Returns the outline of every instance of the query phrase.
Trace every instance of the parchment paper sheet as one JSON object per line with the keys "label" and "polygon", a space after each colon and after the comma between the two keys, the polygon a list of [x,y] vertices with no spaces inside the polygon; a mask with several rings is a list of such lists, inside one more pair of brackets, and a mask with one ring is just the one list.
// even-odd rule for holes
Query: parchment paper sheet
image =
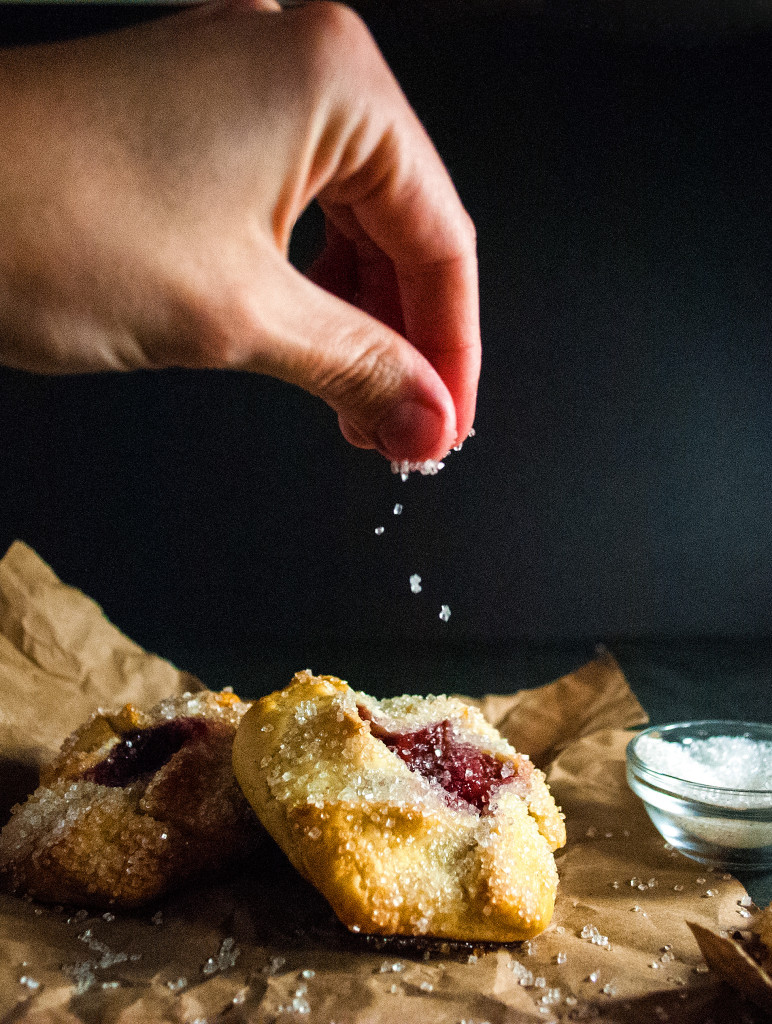
{"label": "parchment paper sheet", "polygon": [[[631,727],[647,720],[612,656],[604,655],[555,683],[508,698],[488,697],[479,704],[516,746],[547,767],[553,792],[567,814],[568,845],[557,857],[562,882],[551,928],[531,942],[502,947],[358,938],[340,926],[321,897],[295,874],[279,851],[270,844],[235,876],[208,878],[138,914],[91,915],[76,908],[52,908],[0,893],[0,1024],[158,1024],[269,1024],[274,1021],[330,1024],[504,1024],[574,1020],[754,1024],[770,1019],[708,971],[686,920],[716,932],[746,927],[738,905],[746,891],[732,876],[709,872],[666,848],[624,780],[624,751]],[[195,680],[133,644],[103,618],[97,605],[63,584],[28,548],[17,543],[0,563],[0,753],[4,758],[3,789],[34,781],[35,767],[97,706],[117,706],[130,699],[140,706],[196,686]],[[335,665],[315,666],[315,670],[335,673]]]}

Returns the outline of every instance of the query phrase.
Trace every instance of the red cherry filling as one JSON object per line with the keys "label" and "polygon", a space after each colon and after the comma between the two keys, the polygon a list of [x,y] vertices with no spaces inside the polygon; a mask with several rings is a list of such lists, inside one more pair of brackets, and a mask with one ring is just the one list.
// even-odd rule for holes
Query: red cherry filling
{"label": "red cherry filling", "polygon": [[371,734],[383,742],[407,764],[409,768],[424,777],[438,782],[448,794],[473,806],[481,813],[487,813],[492,796],[501,785],[517,784],[521,796],[528,791],[533,764],[525,757],[518,755],[516,761],[501,761],[494,756],[471,745],[457,740],[454,735],[452,724],[448,719],[413,732],[393,733],[376,723],[365,708],[359,707],[360,717],[370,722]]}
{"label": "red cherry filling", "polygon": [[142,776],[156,773],[189,741],[207,735],[211,727],[207,720],[198,717],[172,719],[156,726],[124,735],[121,741],[112,748],[106,759],[90,768],[83,775],[84,779],[109,787],[126,787]]}

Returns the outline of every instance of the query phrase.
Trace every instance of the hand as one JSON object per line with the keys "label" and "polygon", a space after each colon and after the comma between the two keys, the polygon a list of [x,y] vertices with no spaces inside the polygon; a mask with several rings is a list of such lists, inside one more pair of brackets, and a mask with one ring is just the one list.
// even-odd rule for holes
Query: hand
{"label": "hand", "polygon": [[[436,459],[467,436],[473,422],[480,355],[474,231],[439,158],[360,19],[346,8],[322,1],[282,12],[269,0],[205,5],[137,27],[87,39],[7,51],[0,60],[0,338],[0,362],[34,371],[59,373],[175,366],[243,369],[274,375],[321,397],[336,411],[346,439],[395,459]],[[292,268],[286,257],[290,234],[302,210],[316,196],[327,218],[327,245],[308,279]]]}

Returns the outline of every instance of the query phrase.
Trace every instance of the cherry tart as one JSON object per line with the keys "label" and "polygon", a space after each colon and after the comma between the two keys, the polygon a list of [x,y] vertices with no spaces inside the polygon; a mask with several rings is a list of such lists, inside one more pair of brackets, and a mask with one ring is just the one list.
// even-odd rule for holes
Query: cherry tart
{"label": "cherry tart", "polygon": [[438,937],[466,941],[517,941],[537,935],[551,920],[558,880],[553,852],[565,843],[565,824],[540,772],[489,725],[478,710],[455,698],[404,696],[380,701],[351,689],[346,683],[332,676],[315,677],[308,671],[298,673],[286,689],[258,700],[240,723],[233,749],[235,775],[256,813],[298,871],[321,891],[341,921],[354,932]]}
{"label": "cherry tart", "polygon": [[0,869],[12,889],[43,901],[94,907],[137,907],[193,877],[250,853],[264,833],[236,782],[232,768],[232,745],[237,725],[250,706],[231,693],[203,691],[164,701],[145,714],[128,704],[116,714],[98,712],[65,741],[57,759],[41,773],[40,787],[22,804],[16,806],[0,837]]}

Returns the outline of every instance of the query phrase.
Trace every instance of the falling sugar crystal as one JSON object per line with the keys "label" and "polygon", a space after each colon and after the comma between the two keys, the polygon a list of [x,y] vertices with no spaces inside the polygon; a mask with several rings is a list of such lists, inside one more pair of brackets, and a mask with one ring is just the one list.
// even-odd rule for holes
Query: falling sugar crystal
{"label": "falling sugar crystal", "polygon": [[439,617],[443,622],[448,622],[451,615],[450,606],[442,604]]}
{"label": "falling sugar crystal", "polygon": [[412,574],[410,577],[410,589],[413,594],[417,594],[422,591],[421,580],[421,576],[417,574]]}
{"label": "falling sugar crystal", "polygon": [[386,529],[382,526],[377,526],[374,530],[375,535],[380,536],[384,533],[384,529]]}
{"label": "falling sugar crystal", "polygon": [[394,505],[393,514],[396,515],[401,515],[403,511],[403,505],[399,503]]}

